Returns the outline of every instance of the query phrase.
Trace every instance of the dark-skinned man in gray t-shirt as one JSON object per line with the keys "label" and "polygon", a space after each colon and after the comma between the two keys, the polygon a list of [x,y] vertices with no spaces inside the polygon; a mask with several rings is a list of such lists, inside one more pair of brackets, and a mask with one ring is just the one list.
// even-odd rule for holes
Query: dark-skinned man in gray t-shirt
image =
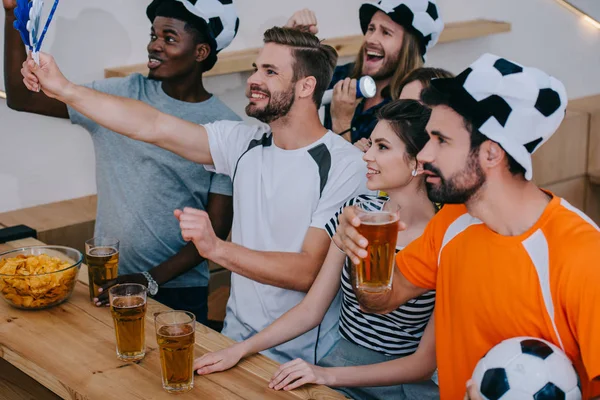
{"label": "dark-skinned man in gray t-shirt", "polygon": [[[8,105],[11,109],[67,119],[85,128],[91,135],[95,149],[98,204],[95,235],[117,237],[120,241],[119,277],[105,286],[96,305],[106,304],[107,288],[116,283],[140,283],[152,289],[154,281],[159,287],[154,298],[168,306],[193,312],[199,322],[206,322],[209,274],[206,261],[198,253],[194,245],[183,241],[173,209],[188,206],[206,210],[219,237],[226,238],[231,228],[232,214],[231,182],[228,177],[208,172],[201,166],[155,146],[125,138],[101,127],[64,104],[41,93],[30,93],[23,85],[20,69],[27,56],[18,32],[13,28],[15,0],[3,0],[5,11],[5,83]],[[238,116],[204,88],[202,74],[212,68],[217,59],[217,53],[234,39],[238,23],[234,8],[226,8],[222,20],[224,24],[219,33],[205,20],[201,5],[184,4],[184,0],[154,0],[146,11],[152,25],[148,53],[149,78],[136,74],[127,77],[96,81],[86,85],[102,92],[141,100],[165,112],[198,124],[204,124],[219,120],[239,120]]]}

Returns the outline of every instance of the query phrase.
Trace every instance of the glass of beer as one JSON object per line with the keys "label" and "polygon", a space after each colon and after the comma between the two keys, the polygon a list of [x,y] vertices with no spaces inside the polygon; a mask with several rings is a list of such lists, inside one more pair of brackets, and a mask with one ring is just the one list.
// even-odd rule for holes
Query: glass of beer
{"label": "glass of beer", "polygon": [[88,271],[90,298],[91,301],[99,296],[98,289],[110,281],[117,278],[118,271],[119,249],[119,240],[107,237],[96,237],[85,241],[86,260]]}
{"label": "glass of beer", "polygon": [[155,314],[155,325],[157,340],[160,352],[163,388],[170,393],[181,393],[191,390],[193,386],[194,373],[193,368],[195,341],[195,317],[193,313],[182,311],[167,311]]}
{"label": "glass of beer", "polygon": [[141,360],[145,355],[145,320],[147,291],[145,286],[138,284],[121,284],[113,286],[109,290],[110,306],[115,328],[117,357],[121,360],[126,361],[132,361]]}
{"label": "glass of beer", "polygon": [[399,210],[389,211],[368,211],[357,206],[355,208],[361,223],[357,229],[360,234],[367,239],[368,243],[366,250],[368,254],[366,258],[360,259],[360,263],[356,268],[355,285],[358,290],[369,292],[383,292],[391,288],[395,252],[398,232]]}

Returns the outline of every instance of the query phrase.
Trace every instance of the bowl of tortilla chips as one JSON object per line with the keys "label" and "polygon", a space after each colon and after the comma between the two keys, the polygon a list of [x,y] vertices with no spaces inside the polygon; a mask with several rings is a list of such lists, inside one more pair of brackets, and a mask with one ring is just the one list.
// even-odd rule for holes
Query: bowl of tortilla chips
{"label": "bowl of tortilla chips", "polygon": [[58,305],[69,299],[77,281],[77,277],[83,258],[82,253],[75,249],[62,246],[34,246],[8,251],[0,254],[0,296],[12,306],[22,309],[35,310],[44,309]]}

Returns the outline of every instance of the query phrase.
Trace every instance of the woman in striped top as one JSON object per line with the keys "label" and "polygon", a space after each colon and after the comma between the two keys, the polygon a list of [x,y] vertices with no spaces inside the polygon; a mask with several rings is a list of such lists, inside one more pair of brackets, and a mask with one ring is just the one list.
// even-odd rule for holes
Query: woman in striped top
{"label": "woman in striped top", "polygon": [[[349,266],[344,255],[332,243],[321,271],[303,301],[258,334],[225,350],[207,354],[193,364],[200,375],[232,368],[241,358],[287,341],[318,326],[327,309],[338,293],[341,283],[343,294],[340,328],[342,339],[319,364],[346,368],[325,368],[312,365],[302,360],[295,360],[281,366],[271,381],[270,388],[289,390],[307,383],[317,383],[336,387],[354,398],[369,399],[375,398],[396,399],[438,399],[437,387],[430,379],[435,369],[435,350],[432,313],[434,305],[434,293],[427,293],[387,315],[364,314],[360,311],[349,280]],[[427,198],[422,178],[413,176],[412,171],[417,169],[416,155],[428,140],[425,128],[430,111],[414,100],[393,101],[380,110],[380,120],[372,135],[373,144],[364,157],[368,167],[369,189],[386,191],[389,197],[360,196],[349,201],[348,205],[361,203],[364,208],[379,209],[387,202],[400,206],[404,218],[409,228],[399,233],[397,244],[401,248],[420,236],[429,220],[435,213],[436,208]],[[330,235],[334,235],[337,222],[337,215],[331,219],[326,228]]]}

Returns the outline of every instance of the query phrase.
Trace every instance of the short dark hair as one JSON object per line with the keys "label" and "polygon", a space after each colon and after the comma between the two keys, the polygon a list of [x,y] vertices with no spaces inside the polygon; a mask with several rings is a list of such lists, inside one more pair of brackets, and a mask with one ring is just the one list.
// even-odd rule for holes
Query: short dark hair
{"label": "short dark hair", "polygon": [[401,93],[405,86],[413,82],[418,81],[423,85],[423,89],[429,88],[432,79],[441,78],[451,78],[455,76],[452,73],[446,70],[439,68],[424,67],[415,69],[410,72],[397,84],[392,93],[392,99],[398,99]]}
{"label": "short dark hair", "polygon": [[[434,87],[429,87],[422,91],[421,98],[423,103],[429,107],[440,106],[446,106],[452,108],[449,94],[442,92]],[[490,139],[474,128],[473,121],[468,117],[461,114],[466,129],[470,134],[470,149],[472,153],[478,151],[481,144]],[[495,142],[497,144],[504,150],[507,157],[509,171],[514,175],[521,175],[524,177],[526,172],[524,167],[517,162],[499,143]]]}
{"label": "short dark hair", "polygon": [[388,122],[394,131],[405,144],[406,148],[406,155],[411,159],[415,159],[418,153],[422,150],[429,139],[429,137],[425,129],[431,113],[431,110],[415,100],[396,100],[387,104],[380,109],[377,115],[378,119]]}
{"label": "short dark hair", "polygon": [[205,20],[195,15],[186,9],[182,2],[172,0],[154,0],[147,8],[146,12],[149,19],[153,23],[155,18],[159,16],[167,18],[177,19],[185,23],[184,30],[193,36],[195,44],[207,44],[210,48],[210,52],[208,56],[202,63],[202,72],[206,72],[213,68],[217,61],[217,45],[216,41],[211,34],[209,27]]}
{"label": "short dark hair", "polygon": [[291,47],[294,60],[293,71],[294,69],[294,82],[306,77],[311,76],[315,77],[317,83],[313,95],[313,100],[318,108],[321,104],[321,100],[331,81],[338,57],[336,50],[331,46],[323,44],[315,35],[295,29],[278,27],[274,27],[265,31],[263,40],[265,44],[269,43],[273,43]]}

